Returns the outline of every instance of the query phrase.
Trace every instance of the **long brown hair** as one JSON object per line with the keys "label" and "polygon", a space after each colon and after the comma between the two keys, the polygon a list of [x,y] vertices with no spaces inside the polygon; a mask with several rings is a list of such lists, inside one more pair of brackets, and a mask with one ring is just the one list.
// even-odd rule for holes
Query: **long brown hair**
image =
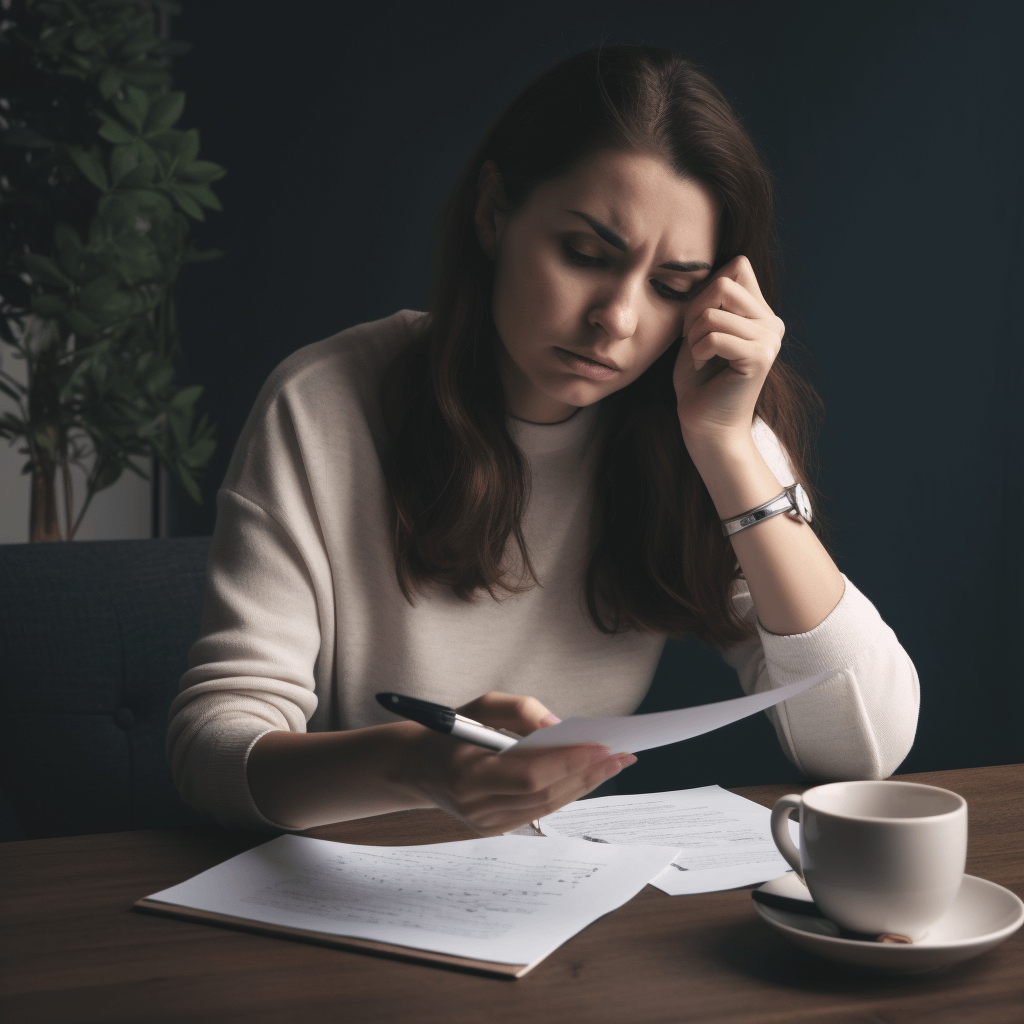
{"label": "long brown hair", "polygon": [[[748,256],[767,302],[775,304],[771,180],[754,146],[717,87],[687,59],[671,51],[645,47],[613,47],[584,52],[564,60],[531,83],[502,114],[474,152],[443,213],[436,275],[425,331],[391,368],[381,396],[394,438],[385,469],[393,505],[392,536],[398,580],[408,600],[427,583],[446,586],[468,601],[478,592],[520,591],[535,583],[521,525],[529,495],[529,468],[508,429],[491,303],[493,265],[478,243],[474,219],[481,166],[492,159],[501,174],[506,212],[521,206],[538,183],[558,177],[599,145],[660,155],[682,176],[702,182],[718,199],[721,209],[715,271],[740,253]],[[675,636],[691,633],[720,646],[731,646],[748,636],[751,628],[736,615],[730,595],[739,569],[710,497],[685,448],[676,412],[672,372],[678,341],[636,381],[603,400],[608,433],[598,472],[591,555],[585,581],[586,603],[595,625],[605,633],[634,629]],[[756,410],[786,447],[797,476],[804,479],[808,408],[816,401],[813,392],[786,364],[776,361],[764,384]]]}

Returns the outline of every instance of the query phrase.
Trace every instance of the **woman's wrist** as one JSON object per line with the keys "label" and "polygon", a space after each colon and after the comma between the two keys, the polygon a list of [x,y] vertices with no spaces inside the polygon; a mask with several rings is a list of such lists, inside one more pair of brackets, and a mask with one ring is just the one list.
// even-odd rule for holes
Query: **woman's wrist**
{"label": "woman's wrist", "polygon": [[770,500],[781,492],[783,486],[764,460],[748,428],[745,434],[733,431],[688,438],[684,432],[684,443],[716,507],[720,519],[725,520],[742,514]]}
{"label": "woman's wrist", "polygon": [[431,806],[430,801],[410,781],[414,776],[414,752],[421,727],[407,721],[380,726],[325,733],[294,733],[279,731],[264,734],[250,752],[247,769],[250,792],[259,810],[269,820],[287,828],[303,829],[317,825],[406,809]]}

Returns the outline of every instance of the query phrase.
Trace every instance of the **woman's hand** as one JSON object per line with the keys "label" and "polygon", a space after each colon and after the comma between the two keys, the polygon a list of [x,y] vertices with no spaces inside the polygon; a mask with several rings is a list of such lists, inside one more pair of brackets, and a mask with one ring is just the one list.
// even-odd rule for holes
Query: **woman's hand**
{"label": "woman's hand", "polygon": [[748,441],[756,403],[766,377],[780,349],[785,327],[764,300],[749,260],[741,254],[724,266],[704,285],[685,313],[683,339],[673,374],[680,424],[687,447],[723,444],[738,438]]}
{"label": "woman's hand", "polygon": [[[498,835],[547,814],[580,797],[637,760],[632,754],[610,754],[607,748],[597,744],[503,753],[499,754],[426,729],[410,743],[409,757],[403,772],[409,785],[419,790],[434,805],[458,817],[481,835]],[[491,692],[457,709],[461,713],[494,728],[504,728],[524,736],[558,721],[537,699]]]}

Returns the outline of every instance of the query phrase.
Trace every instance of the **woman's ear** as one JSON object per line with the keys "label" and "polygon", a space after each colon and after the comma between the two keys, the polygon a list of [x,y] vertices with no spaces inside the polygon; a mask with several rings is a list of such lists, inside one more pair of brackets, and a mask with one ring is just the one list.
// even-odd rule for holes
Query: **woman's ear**
{"label": "woman's ear", "polygon": [[484,253],[493,261],[496,257],[496,253],[504,223],[504,214],[499,210],[503,200],[503,187],[501,175],[494,161],[488,160],[482,165],[478,179],[478,196],[475,214],[475,224],[477,236]]}

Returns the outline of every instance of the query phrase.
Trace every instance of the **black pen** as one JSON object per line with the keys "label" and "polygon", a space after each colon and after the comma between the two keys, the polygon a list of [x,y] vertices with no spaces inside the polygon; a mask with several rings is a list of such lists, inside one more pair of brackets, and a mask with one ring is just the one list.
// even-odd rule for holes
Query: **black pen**
{"label": "black pen", "polygon": [[[479,746],[499,752],[515,745],[521,737],[507,730],[496,730],[461,715],[454,709],[419,699],[393,693],[377,693],[376,700],[387,710],[437,731]],[[543,836],[539,821],[535,819],[530,824],[536,835]]]}
{"label": "black pen", "polygon": [[496,730],[459,714],[454,709],[415,698],[393,693],[377,693],[376,700],[386,709],[402,717],[409,719],[434,730],[487,749],[501,751],[515,745],[521,737],[506,730]]}

